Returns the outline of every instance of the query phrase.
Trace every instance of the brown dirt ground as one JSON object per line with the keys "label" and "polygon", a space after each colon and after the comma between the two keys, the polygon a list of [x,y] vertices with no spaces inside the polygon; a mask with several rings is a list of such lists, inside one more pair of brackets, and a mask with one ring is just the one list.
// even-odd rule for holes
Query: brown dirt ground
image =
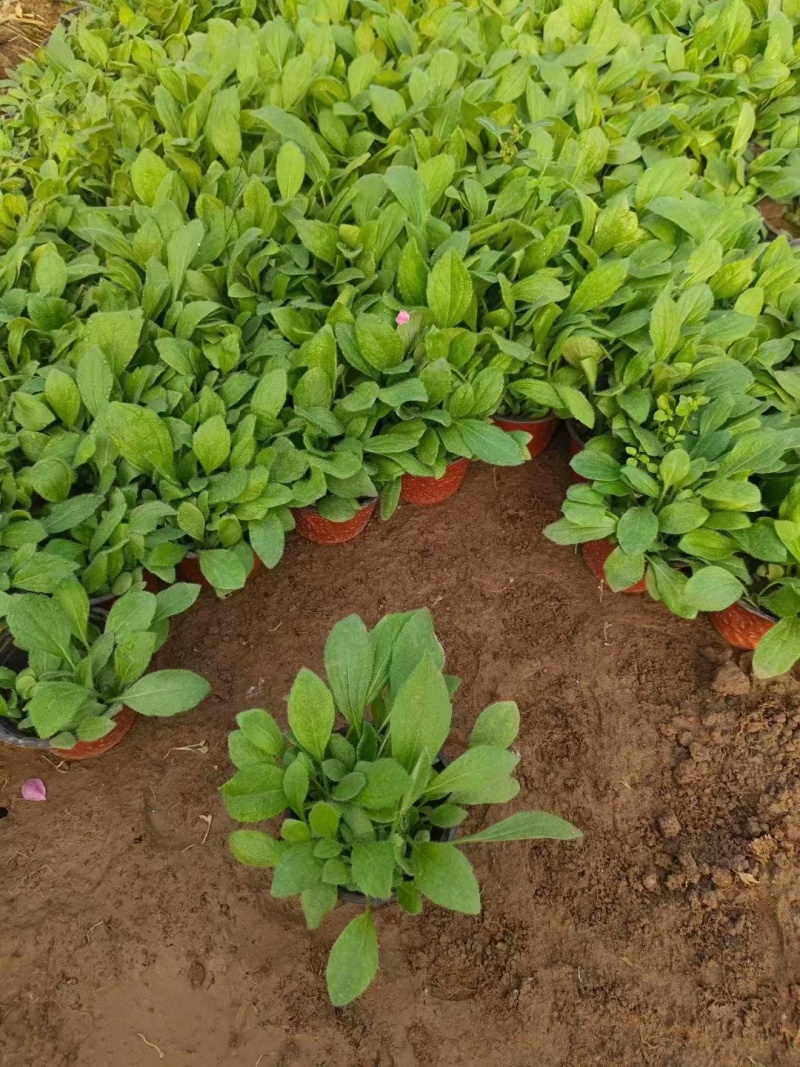
{"label": "brown dirt ground", "polygon": [[[603,594],[578,557],[542,539],[541,528],[556,515],[567,483],[566,442],[558,439],[546,457],[510,472],[473,467],[460,494],[437,509],[404,507],[389,525],[374,521],[360,539],[341,547],[318,547],[293,538],[281,566],[222,603],[209,594],[178,625],[160,660],[204,672],[214,689],[203,708],[176,721],[142,720],[122,746],[100,759],[58,771],[40,755],[4,750],[0,756],[0,801],[10,812],[0,823],[0,1063],[5,1067],[468,1067],[787,1067],[800,1063],[800,889],[797,844],[800,837],[800,687],[790,680],[763,685],[749,680],[747,656],[733,658],[704,620],[680,621],[644,597]],[[511,807],[545,807],[573,820],[587,833],[580,844],[523,843],[471,851],[483,889],[484,911],[476,920],[430,907],[419,921],[388,908],[380,912],[381,972],[363,1000],[342,1011],[330,1007],[323,987],[326,952],[354,909],[343,905],[317,932],[307,932],[295,902],[271,900],[268,874],[237,866],[224,844],[231,828],[215,792],[230,773],[225,740],[236,711],[259,704],[284,715],[283,699],[300,665],[320,669],[324,640],[334,621],[353,611],[373,625],[384,612],[431,605],[451,670],[461,676],[451,754],[464,744],[476,713],[489,702],[516,697],[521,709],[521,794]],[[45,805],[20,800],[21,781],[43,776],[50,792]],[[205,743],[208,753],[181,748]]]}
{"label": "brown dirt ground", "polygon": [[0,0],[0,78],[4,78],[11,69],[33,50],[43,44],[63,12],[71,5],[50,0]]}

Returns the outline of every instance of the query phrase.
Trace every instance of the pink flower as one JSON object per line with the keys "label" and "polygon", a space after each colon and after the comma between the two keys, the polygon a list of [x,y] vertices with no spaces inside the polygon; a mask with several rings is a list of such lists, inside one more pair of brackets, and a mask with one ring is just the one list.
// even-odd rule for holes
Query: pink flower
{"label": "pink flower", "polygon": [[21,790],[22,798],[30,801],[41,802],[46,801],[46,788],[44,782],[38,778],[33,778],[25,781],[22,785]]}
{"label": "pink flower", "polygon": [[402,326],[407,324],[409,322],[410,318],[409,312],[405,310],[401,310],[396,317],[396,322],[398,326]]}

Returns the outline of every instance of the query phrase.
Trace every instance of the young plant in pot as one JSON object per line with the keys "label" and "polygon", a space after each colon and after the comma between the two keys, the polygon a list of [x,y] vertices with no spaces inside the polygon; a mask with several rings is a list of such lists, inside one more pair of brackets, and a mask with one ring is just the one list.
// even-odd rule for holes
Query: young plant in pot
{"label": "young plant in pot", "polygon": [[328,992],[334,1005],[344,1005],[363,994],[378,969],[378,945],[373,912],[376,905],[396,901],[407,914],[419,915],[426,901],[467,914],[478,914],[481,905],[478,883],[463,848],[473,844],[546,838],[575,839],[582,834],[559,817],[540,811],[520,812],[470,835],[455,837],[471,806],[504,803],[516,797],[520,785],[512,775],[520,757],[510,749],[518,732],[519,714],[514,702],[495,703],[481,713],[473,727],[468,750],[451,762],[442,757],[452,720],[451,694],[459,683],[443,673],[444,657],[427,610],[387,615],[370,631],[355,614],[335,625],[324,648],[328,685],[311,670],[301,669],[288,696],[288,734],[261,708],[240,713],[237,730],[229,736],[229,754],[239,770],[220,790],[229,815],[240,822],[259,823],[284,813],[279,836],[254,828],[235,830],[229,841],[235,857],[249,866],[274,869],[271,894],[279,899],[298,895],[309,927],[317,928],[340,899],[363,901],[365,911],[346,926],[332,948],[327,969]]}
{"label": "young plant in pot", "polygon": [[583,544],[587,566],[614,591],[648,591],[677,615],[693,619],[699,611],[721,611],[740,597],[749,574],[733,532],[751,526],[750,514],[763,510],[759,488],[751,479],[755,473],[781,469],[793,432],[763,428],[735,436],[717,423],[728,404],[723,398],[705,406],[698,404],[695,414],[703,411],[693,431],[671,435],[668,423],[658,424],[667,430],[656,434],[639,426],[636,446],[626,446],[618,439],[611,443],[619,458],[603,448],[609,442],[599,438],[571,460],[573,468],[591,483],[570,487],[562,511],[564,517],[546,528],[545,535],[559,544]]}
{"label": "young plant in pot", "polygon": [[153,655],[167,637],[169,617],[187,610],[197,597],[199,586],[179,583],[157,594],[134,590],[121,597],[108,612],[91,611],[87,594],[76,580],[62,584],[52,597],[29,594],[1,595],[8,626],[0,651],[0,740],[22,747],[51,748],[67,758],[84,758],[100,754],[127,734],[137,714],[167,717],[192,709],[207,695],[210,686],[203,678],[187,670],[163,670],[145,674]]}
{"label": "young plant in pot", "polygon": [[[109,402],[102,414],[103,427],[126,460],[152,480],[161,506],[172,513],[167,522],[162,520],[157,546],[145,556],[145,565],[158,577],[171,581],[177,568],[182,577],[194,579],[224,595],[243,587],[257,557],[272,568],[282,555],[284,530],[292,525],[287,506],[293,495],[288,485],[273,483],[268,467],[251,463],[257,447],[254,437],[256,415],[242,417],[231,432],[225,419],[222,399],[213,396],[194,430],[185,422],[174,417],[168,422],[151,410],[127,403]],[[173,434],[178,438],[181,447],[174,454]]]}
{"label": "young plant in pot", "polygon": [[782,674],[792,669],[800,657],[800,480],[796,479],[780,504],[777,517],[762,517],[748,527],[734,531],[731,535],[741,549],[752,576],[737,601],[710,615],[714,628],[734,647],[754,651],[753,670],[758,677],[767,678]]}

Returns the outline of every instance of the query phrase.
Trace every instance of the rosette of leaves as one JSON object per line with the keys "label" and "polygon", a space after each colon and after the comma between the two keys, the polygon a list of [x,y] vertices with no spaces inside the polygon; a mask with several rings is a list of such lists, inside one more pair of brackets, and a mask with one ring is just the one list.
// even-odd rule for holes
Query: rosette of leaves
{"label": "rosette of leaves", "polygon": [[[463,848],[472,844],[545,838],[572,839],[582,836],[572,825],[544,812],[519,812],[476,833],[445,841],[446,832],[465,821],[471,805],[505,803],[520,791],[513,772],[519,758],[510,748],[519,728],[519,713],[514,702],[496,703],[483,711],[474,725],[468,750],[445,767],[437,758],[452,726],[451,693],[457,682],[443,674],[444,654],[434,634],[430,613],[424,610],[386,616],[370,632],[356,615],[335,625],[324,648],[328,684],[309,669],[300,670],[288,698],[288,734],[266,710],[252,709],[241,713],[229,741],[230,756],[239,770],[220,790],[228,813],[239,822],[258,823],[285,813],[279,837],[255,828],[236,830],[229,841],[236,859],[253,867],[273,868],[272,893],[277,899],[299,896],[309,928],[316,928],[337,904],[340,887],[364,894],[365,911],[346,926],[331,949],[327,970],[328,991],[334,1005],[347,1004],[365,992],[378,968],[378,946],[372,904],[395,898],[406,914],[419,915],[426,901],[467,914],[480,912],[480,890]],[[337,730],[337,713],[344,725]]]}
{"label": "rosette of leaves", "polygon": [[220,595],[242,588],[254,564],[254,550],[267,566],[275,566],[283,552],[284,530],[293,524],[286,504],[293,498],[291,488],[270,478],[270,469],[256,461],[257,444],[254,433],[258,416],[253,412],[242,417],[231,432],[223,399],[209,390],[197,408],[195,429],[182,419],[164,420],[148,408],[111,401],[103,411],[101,425],[123,457],[150,480],[162,505],[171,508],[170,532],[165,532],[143,561],[149,570],[168,581],[174,579],[174,568],[189,550],[197,553],[203,575]]}
{"label": "rosette of leaves", "polygon": [[17,671],[8,666],[0,667],[0,714],[14,720],[17,729],[51,741],[52,746],[68,750],[78,741],[97,741],[114,729],[114,717],[125,705],[143,715],[164,717],[182,713],[196,706],[208,694],[209,684],[197,674],[184,670],[163,670],[146,674],[150,661],[167,636],[169,617],[187,610],[197,597],[199,586],[179,583],[157,594],[133,590],[117,600],[107,615],[91,615],[87,593],[76,580],[63,583],[52,597],[27,594],[1,595],[8,629],[15,647],[27,654],[27,665]]}
{"label": "rosette of leaves", "polygon": [[681,398],[685,413],[657,424],[658,434],[634,425],[634,446],[609,436],[596,438],[572,460],[572,468],[590,483],[571,486],[562,509],[563,518],[547,527],[544,534],[559,544],[577,544],[608,539],[615,547],[605,564],[605,578],[613,591],[625,590],[645,577],[649,593],[675,614],[692,619],[701,611],[720,611],[742,597],[750,576],[738,538],[754,525],[751,516],[763,510],[760,490],[752,476],[786,469],[785,456],[796,446],[797,432],[763,427],[735,433],[725,425],[734,398],[724,397],[703,405]]}
{"label": "rosette of leaves", "polygon": [[[743,555],[750,573],[750,581],[742,592],[742,601],[771,616],[776,623],[760,640],[753,657],[753,668],[758,677],[772,677],[790,671],[800,657],[800,482],[795,474],[789,476],[790,486],[786,492],[782,491],[780,504],[774,514],[758,517],[751,525],[732,532],[731,536]],[[769,500],[770,491],[768,478],[762,480],[764,500]]]}

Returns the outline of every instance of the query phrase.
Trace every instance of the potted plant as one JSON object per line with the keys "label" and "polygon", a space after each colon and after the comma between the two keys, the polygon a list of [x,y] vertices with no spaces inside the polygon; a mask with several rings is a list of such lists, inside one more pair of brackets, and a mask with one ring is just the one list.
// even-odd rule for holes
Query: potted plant
{"label": "potted plant", "polygon": [[197,597],[199,586],[179,583],[157,594],[134,590],[119,598],[109,612],[91,612],[87,593],[76,580],[63,583],[52,597],[30,594],[3,595],[8,631],[3,636],[0,657],[0,739],[11,745],[50,749],[65,759],[83,759],[99,755],[120,741],[130,730],[137,714],[166,717],[194,708],[207,694],[210,686],[203,678],[188,670],[163,670],[145,674],[154,653],[166,639],[169,617],[188,609]]}
{"label": "potted plant", "polygon": [[752,525],[748,515],[763,510],[759,486],[750,478],[757,473],[780,469],[793,440],[793,431],[762,428],[735,435],[725,425],[726,398],[681,398],[673,407],[665,400],[659,411],[669,416],[653,424],[653,429],[638,426],[634,444],[624,445],[624,438],[598,438],[572,459],[571,466],[591,483],[570,486],[562,511],[564,517],[546,528],[545,535],[560,544],[582,544],[589,569],[614,591],[648,591],[679,616],[692,618],[700,611],[722,610],[740,597],[749,576],[735,533]]}
{"label": "potted plant", "polygon": [[769,678],[789,671],[800,658],[800,481],[796,478],[782,499],[776,517],[762,516],[755,523],[732,534],[744,557],[750,577],[738,600],[709,616],[713,626],[730,644],[739,649],[754,651],[753,670],[758,677]]}
{"label": "potted plant", "polygon": [[575,839],[582,834],[562,819],[541,811],[520,812],[475,833],[454,837],[473,805],[506,803],[518,794],[520,784],[512,775],[520,757],[510,749],[519,728],[519,713],[514,702],[497,702],[483,711],[473,727],[468,750],[449,763],[441,756],[451,728],[451,695],[458,681],[443,674],[444,656],[427,609],[385,616],[371,631],[353,614],[332,629],[324,649],[328,684],[309,669],[299,671],[288,698],[288,733],[263,709],[250,709],[237,716],[238,729],[229,736],[229,752],[238,771],[220,790],[229,815],[240,822],[259,823],[284,813],[279,838],[259,828],[234,830],[229,842],[235,858],[253,867],[273,868],[272,895],[280,899],[298,895],[309,927],[316,928],[341,899],[362,901],[365,910],[345,927],[332,948],[327,969],[328,992],[334,1005],[345,1005],[364,993],[378,969],[378,947],[373,911],[378,904],[396,901],[407,914],[419,915],[425,900],[469,915],[480,912],[480,889],[463,847],[473,844],[546,838]]}

